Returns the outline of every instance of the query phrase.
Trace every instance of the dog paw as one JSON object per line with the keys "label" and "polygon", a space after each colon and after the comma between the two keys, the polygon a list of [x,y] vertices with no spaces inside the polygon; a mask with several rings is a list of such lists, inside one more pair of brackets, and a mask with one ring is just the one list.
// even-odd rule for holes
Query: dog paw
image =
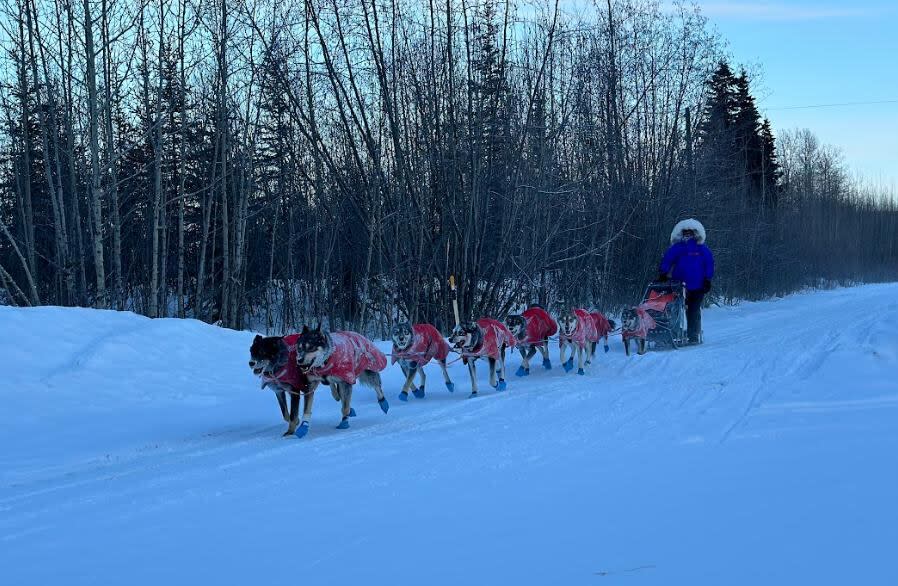
{"label": "dog paw", "polygon": [[308,432],[310,427],[308,422],[304,422],[295,430],[294,434],[297,438],[301,438],[305,436]]}
{"label": "dog paw", "polygon": [[339,429],[347,429],[350,427],[348,419],[348,417],[344,417],[336,428]]}
{"label": "dog paw", "polygon": [[408,400],[408,393],[404,391],[403,391],[399,393],[398,398],[399,400],[403,402],[407,402]]}

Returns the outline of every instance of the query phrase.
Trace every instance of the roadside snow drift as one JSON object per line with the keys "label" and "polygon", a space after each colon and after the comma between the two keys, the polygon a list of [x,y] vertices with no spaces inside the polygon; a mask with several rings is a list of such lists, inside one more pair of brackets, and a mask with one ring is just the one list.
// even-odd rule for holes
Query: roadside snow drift
{"label": "roadside snow drift", "polygon": [[[310,434],[302,440],[280,437],[284,429],[273,393],[261,390],[246,364],[252,333],[223,330],[194,321],[143,318],[132,314],[82,309],[0,307],[0,584],[417,584],[898,584],[898,527],[898,285],[879,285],[792,296],[786,299],[706,311],[706,345],[626,359],[618,337],[582,376],[563,373],[552,347],[554,370],[544,371],[536,361],[528,378],[509,377],[508,391],[498,394],[486,385],[487,368],[480,368],[482,397],[467,401],[469,382],[460,361],[449,367],[458,391],[446,392],[436,363],[428,366],[427,398],[396,401],[402,381],[398,366],[387,367],[384,378],[391,411],[383,415],[370,388],[357,387],[351,430],[338,431],[339,407],[325,390],[317,395]],[[508,362],[512,374],[521,360],[515,354]]]}

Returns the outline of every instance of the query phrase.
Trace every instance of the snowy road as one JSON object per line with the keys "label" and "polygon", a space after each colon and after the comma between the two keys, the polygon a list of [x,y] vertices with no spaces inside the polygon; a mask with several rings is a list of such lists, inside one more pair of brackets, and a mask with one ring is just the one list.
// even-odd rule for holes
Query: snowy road
{"label": "snowy road", "polygon": [[282,425],[273,394],[259,389],[246,364],[252,333],[226,331],[192,321],[151,320],[129,314],[80,309],[0,307],[0,566],[0,584],[164,584],[551,584],[898,584],[898,500],[898,284],[819,292],[707,311],[705,346],[626,359],[618,338],[582,378],[557,368],[509,380],[509,391],[466,401],[467,377],[460,362],[450,369],[459,392],[444,391],[436,366],[428,367],[428,397],[405,404],[394,399],[401,383],[398,366],[384,375],[392,410],[383,416],[370,389],[357,390],[352,430],[337,431],[338,406],[325,391],[317,397],[311,432],[304,440],[281,439]]}

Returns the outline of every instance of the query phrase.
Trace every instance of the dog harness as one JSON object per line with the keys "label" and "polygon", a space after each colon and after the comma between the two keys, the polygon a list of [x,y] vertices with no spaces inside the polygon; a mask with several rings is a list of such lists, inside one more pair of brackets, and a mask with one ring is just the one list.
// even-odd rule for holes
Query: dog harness
{"label": "dog harness", "polygon": [[559,336],[559,346],[563,346],[565,342],[573,344],[581,348],[585,348],[588,342],[598,342],[598,336],[595,324],[592,317],[589,312],[583,309],[574,309],[573,312],[577,319],[577,325],[574,331],[570,336],[566,335],[562,332]]}
{"label": "dog harness", "polygon": [[600,312],[592,312],[590,315],[593,321],[597,334],[597,338],[602,338],[607,336],[611,332],[612,328],[608,319]]}
{"label": "dog harness", "polygon": [[622,337],[624,340],[634,338],[643,339],[647,337],[648,333],[656,327],[656,323],[654,319],[648,312],[649,309],[656,310],[650,305],[654,302],[650,301],[633,308],[637,315],[637,322],[636,327],[632,329],[627,329],[625,325],[622,329]]}
{"label": "dog harness", "polygon": [[264,383],[271,383],[283,385],[289,385],[294,392],[305,393],[309,388],[309,381],[307,377],[299,368],[297,364],[296,347],[296,342],[300,334],[291,334],[282,338],[283,342],[288,346],[289,352],[285,366],[272,376],[263,375],[262,379]]}
{"label": "dog harness", "polygon": [[508,328],[502,323],[496,320],[489,318],[481,318],[475,322],[482,333],[482,341],[480,347],[476,349],[470,350],[463,349],[461,353],[463,357],[467,358],[488,357],[498,360],[500,356],[500,350],[503,345],[509,348],[516,346],[516,340]]}
{"label": "dog harness", "polygon": [[526,322],[525,338],[519,343],[526,346],[543,344],[548,337],[555,335],[558,331],[558,326],[555,320],[543,308],[534,306],[524,311],[522,315]]}
{"label": "dog harness", "polygon": [[412,328],[412,341],[407,348],[400,350],[393,344],[391,364],[401,360],[408,360],[416,362],[420,366],[426,365],[434,358],[440,361],[445,361],[450,349],[447,342],[435,327],[429,324],[414,324]]}
{"label": "dog harness", "polygon": [[366,370],[378,372],[386,368],[387,362],[385,355],[370,341],[360,334],[353,332],[339,332],[330,332],[331,353],[322,365],[312,367],[308,372],[312,375],[323,378],[330,376],[339,378],[349,384],[355,384],[359,376]]}

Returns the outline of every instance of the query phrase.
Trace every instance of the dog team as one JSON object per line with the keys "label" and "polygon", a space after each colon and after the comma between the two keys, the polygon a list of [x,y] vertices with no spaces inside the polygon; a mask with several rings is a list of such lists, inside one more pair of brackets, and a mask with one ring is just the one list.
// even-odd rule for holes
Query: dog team
{"label": "dog team", "polygon": [[[560,316],[557,322],[541,306],[533,305],[520,314],[507,316],[505,323],[485,317],[475,321],[457,323],[447,342],[433,325],[400,323],[392,329],[392,363],[398,362],[406,378],[398,398],[407,402],[409,394],[424,398],[426,378],[423,367],[434,359],[440,366],[445,384],[449,391],[455,391],[446,367],[451,346],[468,367],[471,384],[471,396],[478,396],[476,361],[484,357],[489,365],[489,384],[501,392],[506,388],[506,349],[517,348],[523,358],[516,375],[530,375],[530,361],[539,351],[545,368],[550,369],[549,338],[558,334],[561,363],[566,371],[573,370],[575,355],[578,374],[583,375],[595,353],[597,342],[602,339],[607,353],[609,335],[616,325],[600,313],[576,308]],[[358,381],[375,389],[381,409],[386,413],[389,407],[383,391],[380,373],[387,365],[386,356],[367,338],[355,332],[323,332],[319,324],[314,330],[305,325],[301,333],[280,337],[255,337],[250,350],[250,366],[266,387],[274,389],[283,418],[289,423],[285,435],[304,436],[308,432],[315,390],[322,384],[329,386],[334,399],[342,404],[342,418],[338,428],[346,429],[355,413],[351,405],[353,387]],[[707,246],[704,226],[695,218],[678,221],[671,232],[670,245],[659,265],[658,283],[673,279],[683,284],[685,291],[685,309],[689,344],[701,344],[701,306],[704,295],[710,291],[714,270],[713,256]],[[621,333],[626,354],[630,354],[631,341],[635,341],[638,354],[645,354],[648,334],[658,326],[652,314],[664,311],[666,296],[653,299],[647,298],[640,305],[623,311]],[[455,319],[459,322],[457,303],[453,301]],[[299,398],[303,399],[303,414],[299,415]],[[450,278],[450,287],[455,291],[454,278]]]}
{"label": "dog team", "polygon": [[[454,350],[467,365],[470,377],[472,398],[478,395],[476,364],[478,359],[485,358],[489,366],[489,384],[500,392],[506,389],[506,351],[516,347],[523,358],[516,375],[530,375],[530,361],[539,351],[544,369],[552,369],[549,353],[549,338],[558,334],[561,364],[566,371],[572,371],[576,354],[578,374],[582,375],[594,356],[598,342],[604,339],[604,350],[608,351],[608,337],[616,325],[599,312],[575,309],[561,315],[557,321],[542,307],[533,305],[520,314],[508,316],[504,323],[488,317],[456,325],[447,342],[433,325],[398,323],[392,330],[392,363],[398,362],[405,377],[399,396],[400,401],[408,401],[409,392],[417,398],[424,398],[426,379],[423,367],[433,360],[439,364],[446,387],[451,393],[455,388],[447,369],[449,351]],[[367,338],[355,332],[325,332],[319,326],[314,329],[304,326],[301,333],[284,336],[256,336],[251,346],[249,366],[262,381],[262,388],[270,388],[275,392],[282,416],[289,425],[284,435],[302,437],[308,434],[315,392],[321,384],[330,387],[332,397],[341,404],[341,420],[337,428],[346,429],[355,412],[351,405],[353,388],[357,382],[374,389],[381,409],[387,414],[389,405],[383,391],[380,373],[387,365],[386,356]],[[302,416],[298,411],[301,397],[303,401]]]}

